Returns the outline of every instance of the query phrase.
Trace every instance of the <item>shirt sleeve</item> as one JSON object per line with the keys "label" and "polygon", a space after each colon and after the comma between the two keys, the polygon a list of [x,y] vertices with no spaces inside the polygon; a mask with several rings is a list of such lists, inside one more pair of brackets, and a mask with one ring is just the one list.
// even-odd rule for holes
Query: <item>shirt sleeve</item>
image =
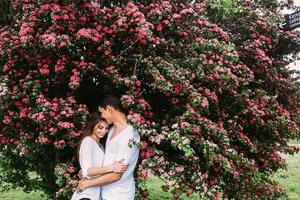
{"label": "shirt sleeve", "polygon": [[139,156],[139,149],[137,145],[138,145],[140,141],[140,137],[138,133],[135,131],[133,131],[132,134],[131,134],[122,141],[122,146],[116,159],[116,161],[124,160],[123,161],[123,163],[127,164],[131,163],[131,160]]}
{"label": "shirt sleeve", "polygon": [[93,146],[92,142],[87,136],[82,142],[80,147],[79,156],[80,164],[82,171],[82,177],[85,178],[92,178],[88,176],[88,170],[91,166],[92,168]]}

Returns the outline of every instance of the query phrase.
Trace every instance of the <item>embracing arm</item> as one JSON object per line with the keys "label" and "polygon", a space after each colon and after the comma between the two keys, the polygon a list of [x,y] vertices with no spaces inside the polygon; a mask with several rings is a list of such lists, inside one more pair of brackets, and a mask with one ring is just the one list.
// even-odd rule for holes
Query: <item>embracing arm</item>
{"label": "embracing arm", "polygon": [[112,172],[113,172],[113,170],[108,168],[109,167],[90,167],[92,168],[88,168],[87,173],[88,176],[90,177],[102,175]]}
{"label": "embracing arm", "polygon": [[99,177],[94,178],[85,180],[81,180],[78,185],[77,190],[81,191],[89,187],[98,186],[100,186],[112,183],[112,182],[116,182],[116,181],[120,180],[123,174],[124,173],[118,173],[112,172]]}
{"label": "embracing arm", "polygon": [[86,187],[96,186],[100,186],[104,185],[117,181],[121,179],[123,173],[117,173],[113,172],[113,173],[106,174],[100,177],[95,178],[87,180],[87,184],[88,186]]}
{"label": "embracing arm", "polygon": [[87,170],[87,175],[91,177],[92,176],[96,176],[103,175],[109,173],[114,172],[118,173],[123,172],[127,169],[127,164],[121,163],[122,160],[118,161],[120,162],[116,162],[110,165],[102,167],[92,167]]}

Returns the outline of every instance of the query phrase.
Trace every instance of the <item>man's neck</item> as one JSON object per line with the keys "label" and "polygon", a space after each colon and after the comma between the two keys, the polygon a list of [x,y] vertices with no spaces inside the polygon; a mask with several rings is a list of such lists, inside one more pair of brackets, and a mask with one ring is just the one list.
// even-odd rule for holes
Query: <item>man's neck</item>
{"label": "man's neck", "polygon": [[115,125],[116,130],[121,130],[127,127],[128,125],[126,117],[124,114],[119,114],[121,115],[116,115],[114,120],[113,122],[114,127]]}

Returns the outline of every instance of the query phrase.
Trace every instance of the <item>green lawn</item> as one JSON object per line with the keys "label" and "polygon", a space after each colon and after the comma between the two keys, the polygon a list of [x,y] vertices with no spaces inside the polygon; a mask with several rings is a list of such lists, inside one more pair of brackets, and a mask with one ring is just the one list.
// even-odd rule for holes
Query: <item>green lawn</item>
{"label": "green lawn", "polygon": [[[288,165],[288,171],[281,170],[276,174],[274,178],[279,181],[280,185],[287,190],[288,194],[288,200],[300,200],[300,153],[294,156],[288,155],[283,155]],[[164,200],[173,199],[171,194],[165,192],[161,189],[162,181],[155,177],[151,177],[147,184],[150,193],[149,200]],[[0,200],[38,200],[45,199],[41,196],[41,192],[33,192],[29,194],[22,192],[21,189],[16,189],[16,190],[0,193]],[[182,196],[182,200],[193,200],[200,199],[195,195],[190,197]],[[291,141],[290,145],[300,146],[300,141]]]}
{"label": "green lawn", "polygon": [[41,200],[44,198],[42,197],[41,196],[41,192],[31,192],[30,194],[26,193],[24,193],[21,189],[17,189],[15,190],[2,193],[0,193],[0,199],[3,200]]}
{"label": "green lawn", "polygon": [[[288,194],[288,200],[299,200],[300,198],[300,153],[293,155],[283,155],[284,159],[285,158],[288,165],[288,170],[279,170],[274,178],[279,182],[282,187],[283,188],[287,190]],[[293,141],[289,143],[294,146],[300,146],[300,141]]]}

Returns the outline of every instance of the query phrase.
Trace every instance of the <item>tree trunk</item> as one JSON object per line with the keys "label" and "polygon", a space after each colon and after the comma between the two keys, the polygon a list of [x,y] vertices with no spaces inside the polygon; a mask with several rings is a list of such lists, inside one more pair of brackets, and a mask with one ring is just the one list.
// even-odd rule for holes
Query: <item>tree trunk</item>
{"label": "tree trunk", "polygon": [[12,9],[11,4],[9,0],[0,0],[0,27],[4,27],[5,26],[10,25],[12,17]]}

